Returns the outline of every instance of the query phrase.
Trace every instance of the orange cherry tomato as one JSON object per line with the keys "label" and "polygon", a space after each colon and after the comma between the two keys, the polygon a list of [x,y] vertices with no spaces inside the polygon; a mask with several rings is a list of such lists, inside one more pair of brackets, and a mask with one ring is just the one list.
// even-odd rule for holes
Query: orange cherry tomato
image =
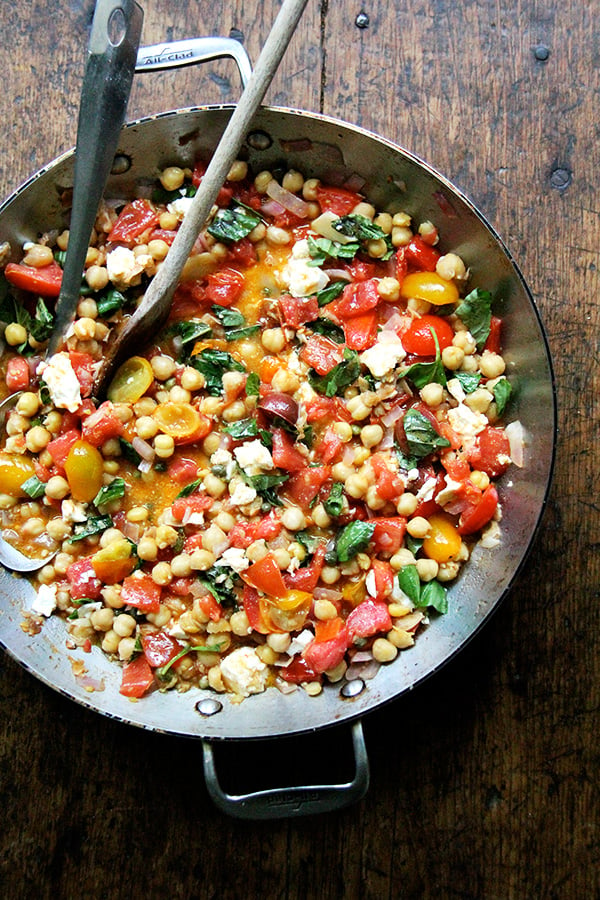
{"label": "orange cherry tomato", "polygon": [[153,416],[161,432],[171,437],[176,441],[180,440],[185,441],[197,433],[204,437],[210,429],[210,420],[207,431],[203,429],[203,421],[197,409],[186,402],[179,402],[170,401],[159,404],[154,411]]}
{"label": "orange cherry tomato", "polygon": [[96,552],[91,558],[92,567],[98,579],[105,584],[115,584],[121,582],[132,573],[137,564],[137,559],[132,553],[132,544],[124,539],[111,542],[108,546]]}
{"label": "orange cherry tomato", "polygon": [[12,497],[22,497],[27,496],[22,489],[22,484],[36,474],[33,462],[28,457],[14,456],[2,453],[0,456],[0,492],[8,495]]}
{"label": "orange cherry tomato", "polygon": [[459,298],[459,293],[455,284],[442,278],[435,272],[415,272],[406,275],[401,285],[400,294],[402,298],[407,299],[415,298],[439,306],[456,303]]}
{"label": "orange cherry tomato", "polygon": [[259,598],[259,606],[262,619],[265,624],[275,631],[294,631],[300,629],[304,624],[312,605],[312,594],[297,590],[290,590],[285,597],[276,598],[268,597]]}
{"label": "orange cherry tomato", "polygon": [[407,352],[420,356],[435,356],[436,350],[434,338],[432,332],[437,336],[440,352],[453,343],[454,332],[449,322],[440,316],[430,315],[424,315],[419,318],[415,318],[410,326],[402,336],[402,344]]}
{"label": "orange cherry tomato", "polygon": [[454,520],[446,513],[436,513],[429,518],[430,530],[423,542],[423,551],[427,557],[439,563],[444,563],[457,557],[461,547],[461,538]]}
{"label": "orange cherry tomato", "polygon": [[94,499],[103,484],[103,459],[97,448],[83,440],[78,440],[72,445],[65,462],[65,471],[73,499],[78,501],[89,502]]}

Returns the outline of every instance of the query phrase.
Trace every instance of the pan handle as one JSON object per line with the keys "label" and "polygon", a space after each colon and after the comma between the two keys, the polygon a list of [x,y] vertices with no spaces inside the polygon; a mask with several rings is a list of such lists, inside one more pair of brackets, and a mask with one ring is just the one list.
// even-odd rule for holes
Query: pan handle
{"label": "pan handle", "polygon": [[203,37],[153,45],[140,48],[138,52],[135,71],[138,73],[175,68],[198,63],[224,57],[233,58],[238,68],[243,87],[245,87],[252,73],[251,62],[243,45],[237,39],[214,36]]}
{"label": "pan handle", "polygon": [[276,788],[238,795],[231,795],[222,790],[217,774],[212,744],[206,740],[202,740],[204,773],[208,791],[213,801],[220,810],[229,815],[240,819],[265,820],[296,817],[330,812],[351,805],[364,797],[369,787],[370,773],[369,764],[361,722],[357,720],[352,726],[352,742],[355,761],[355,774],[350,782],[339,784],[322,784]]}

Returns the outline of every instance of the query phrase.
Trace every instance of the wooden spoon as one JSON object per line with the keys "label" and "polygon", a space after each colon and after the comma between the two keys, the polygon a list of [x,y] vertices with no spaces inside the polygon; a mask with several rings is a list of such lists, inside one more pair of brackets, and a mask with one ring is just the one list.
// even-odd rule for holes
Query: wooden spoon
{"label": "wooden spoon", "polygon": [[112,337],[107,347],[96,379],[93,393],[97,399],[103,396],[117,366],[127,355],[131,346],[140,347],[158,331],[166,319],[183,267],[202,228],[205,224],[218,194],[235,159],[253,118],[268,88],[306,5],[307,0],[284,0],[283,4],[263,48],[254,71],[228,124],[163,264],[151,282],[140,304],[133,314]]}

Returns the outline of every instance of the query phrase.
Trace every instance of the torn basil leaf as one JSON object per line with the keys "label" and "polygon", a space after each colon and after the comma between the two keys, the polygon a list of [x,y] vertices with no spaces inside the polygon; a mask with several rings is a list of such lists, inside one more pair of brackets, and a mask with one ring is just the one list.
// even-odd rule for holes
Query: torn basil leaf
{"label": "torn basil leaf", "polygon": [[184,498],[189,496],[195,492],[203,483],[203,478],[199,478],[184,486],[178,494],[177,493],[176,499]]}
{"label": "torn basil leaf", "polygon": [[340,281],[329,284],[315,295],[317,299],[319,307],[322,307],[328,304],[338,297],[343,291],[348,282]]}
{"label": "torn basil leaf", "polygon": [[96,297],[98,316],[102,318],[107,318],[120,309],[125,305],[127,301],[125,296],[115,288],[111,286],[107,288]]}
{"label": "torn basil leaf", "polygon": [[398,583],[400,588],[417,609],[431,607],[441,614],[446,613],[448,609],[447,590],[436,578],[428,582],[421,582],[415,563],[401,567],[398,576]]}
{"label": "torn basil leaf", "polygon": [[498,416],[503,414],[512,394],[512,387],[507,378],[503,377],[497,381],[493,388],[493,393],[497,408]]}
{"label": "torn basil leaf", "polygon": [[360,249],[359,243],[355,242],[344,244],[339,243],[323,237],[315,238],[309,236],[307,239],[308,249],[311,259],[308,265],[317,266],[321,266],[329,258],[352,260]]}
{"label": "torn basil leaf", "polygon": [[131,443],[120,436],[119,441],[123,457],[129,462],[136,467],[141,463],[141,456],[135,449]]}
{"label": "torn basil leaf", "polygon": [[260,216],[253,210],[236,201],[232,206],[226,209],[219,209],[212,222],[207,229],[208,233],[218,241],[226,243],[233,243],[247,237],[262,220]]}
{"label": "torn basil leaf", "polygon": [[336,536],[335,547],[337,558],[339,562],[347,562],[352,559],[360,552],[366,549],[373,535],[375,528],[375,523],[361,520],[356,520],[348,524],[341,529]]}
{"label": "torn basil leaf", "polygon": [[96,507],[101,506],[120,498],[124,497],[126,484],[123,478],[117,477],[109,484],[102,486],[95,497],[93,502]]}
{"label": "torn basil leaf", "polygon": [[79,523],[74,526],[74,531],[72,535],[69,539],[69,543],[73,543],[93,535],[101,533],[113,526],[112,516],[108,515],[89,517],[84,523]]}
{"label": "torn basil leaf", "polygon": [[223,431],[232,437],[236,441],[245,439],[251,437],[257,437],[259,434],[259,428],[256,420],[252,418],[247,418],[239,420],[228,425],[223,428]]}
{"label": "torn basil leaf", "polygon": [[386,235],[380,227],[376,225],[369,219],[361,215],[351,214],[343,216],[332,222],[333,229],[348,237],[354,238],[358,241],[364,241],[385,239]]}
{"label": "torn basil leaf", "polygon": [[264,502],[272,506],[282,506],[282,503],[277,494],[277,488],[289,479],[289,474],[261,474],[249,476],[242,472],[242,476],[247,484],[254,489]]}
{"label": "torn basil leaf", "polygon": [[468,294],[456,308],[455,313],[465,324],[475,340],[478,350],[482,349],[490,333],[492,296],[489,291],[476,288]]}
{"label": "torn basil leaf", "polygon": [[239,577],[233,570],[225,566],[214,566],[204,572],[199,573],[198,578],[199,582],[210,592],[220,605],[229,606],[237,606],[238,598],[235,587]]}
{"label": "torn basil leaf", "polygon": [[358,352],[345,348],[344,353],[344,359],[333,368],[330,372],[323,376],[319,376],[314,370],[310,369],[308,377],[311,387],[316,391],[328,397],[342,394],[347,387],[354,383],[359,376],[361,367]]}
{"label": "torn basil leaf", "polygon": [[215,349],[205,349],[191,358],[190,364],[204,375],[206,382],[206,391],[213,396],[220,396],[223,391],[223,375],[227,372],[231,371],[246,372],[245,367],[231,356],[228,352]]}
{"label": "torn basil leaf", "polygon": [[247,396],[258,396],[260,388],[260,379],[258,373],[253,372],[248,375],[246,382],[245,391]]}
{"label": "torn basil leaf", "polygon": [[435,383],[446,386],[447,382],[444,367],[442,362],[438,338],[433,328],[430,329],[435,344],[436,352],[435,358],[432,362],[415,363],[402,372],[402,377],[406,378],[412,382],[416,388],[420,390],[428,384]]}
{"label": "torn basil leaf", "polygon": [[343,490],[343,486],[341,482],[335,482],[332,486],[331,490],[326,500],[323,501],[323,506],[328,515],[335,517],[340,516],[343,510],[344,505],[343,501],[344,495]]}
{"label": "torn basil leaf", "polygon": [[450,446],[450,441],[438,433],[434,426],[424,414],[415,409],[409,409],[405,415],[402,423],[411,456],[417,459],[421,459],[438,449]]}
{"label": "torn basil leaf", "polygon": [[345,338],[343,328],[338,325],[331,320],[325,317],[321,317],[305,324],[305,327],[318,334],[328,337],[336,343],[341,344],[345,343]]}
{"label": "torn basil leaf", "polygon": [[481,376],[479,373],[457,372],[452,372],[452,378],[457,378],[466,395],[473,392],[478,388],[481,380]]}
{"label": "torn basil leaf", "polygon": [[38,499],[45,495],[45,485],[35,474],[25,481],[21,486],[21,490],[25,492],[31,499]]}

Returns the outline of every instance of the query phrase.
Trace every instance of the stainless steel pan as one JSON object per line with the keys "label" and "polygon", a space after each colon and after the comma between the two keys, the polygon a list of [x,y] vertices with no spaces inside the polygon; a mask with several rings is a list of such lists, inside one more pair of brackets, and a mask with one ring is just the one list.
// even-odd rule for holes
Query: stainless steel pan
{"label": "stainless steel pan", "polygon": [[[471,286],[489,289],[504,323],[505,357],[514,392],[510,415],[522,422],[527,438],[523,468],[512,467],[499,485],[503,512],[501,545],[493,551],[478,549],[449,593],[449,614],[433,619],[410,650],[405,650],[370,681],[328,686],[314,699],[301,690],[286,696],[273,689],[234,705],[227,696],[195,690],[182,694],[157,692],[134,704],[119,694],[120,669],[95,647],[90,654],[65,650],[65,625],[56,617],[48,621],[39,635],[29,636],[21,630],[22,610],[29,608],[34,592],[28,581],[0,571],[0,641],[4,648],[39,679],[72,699],[100,713],[139,727],[203,740],[205,775],[214,801],[226,811],[240,817],[270,817],[319,811],[347,804],[363,794],[368,784],[368,763],[361,737],[360,719],[369,712],[409,691],[451,659],[474,635],[511,588],[525,562],[543,511],[551,477],[555,440],[555,395],[549,349],[535,304],[510,253],[484,218],[456,188],[422,161],[383,138],[331,118],[296,110],[262,108],[242,150],[255,172],[271,168],[280,161],[310,177],[344,180],[354,174],[364,180],[363,192],[379,209],[405,209],[417,220],[430,219],[439,226],[444,247],[458,253],[471,269]],[[357,775],[350,783],[275,790],[232,797],[220,789],[210,741],[277,737],[311,731],[343,723],[352,723]],[[125,197],[141,182],[151,182],[167,164],[191,165],[198,156],[207,157],[218,141],[231,113],[231,107],[214,106],[161,113],[129,124],[123,130],[107,195]],[[73,184],[73,152],[68,152],[34,175],[0,207],[0,242],[8,240],[15,249],[48,228],[65,226],[60,194]],[[140,52],[139,69],[184,64],[204,54],[187,43],[158,46]],[[243,80],[248,73],[243,49],[226,40],[224,52],[240,61]],[[70,658],[82,656],[87,672],[86,678],[75,678]],[[214,43],[208,52],[212,58],[223,51]],[[89,678],[98,688],[89,693]]]}

